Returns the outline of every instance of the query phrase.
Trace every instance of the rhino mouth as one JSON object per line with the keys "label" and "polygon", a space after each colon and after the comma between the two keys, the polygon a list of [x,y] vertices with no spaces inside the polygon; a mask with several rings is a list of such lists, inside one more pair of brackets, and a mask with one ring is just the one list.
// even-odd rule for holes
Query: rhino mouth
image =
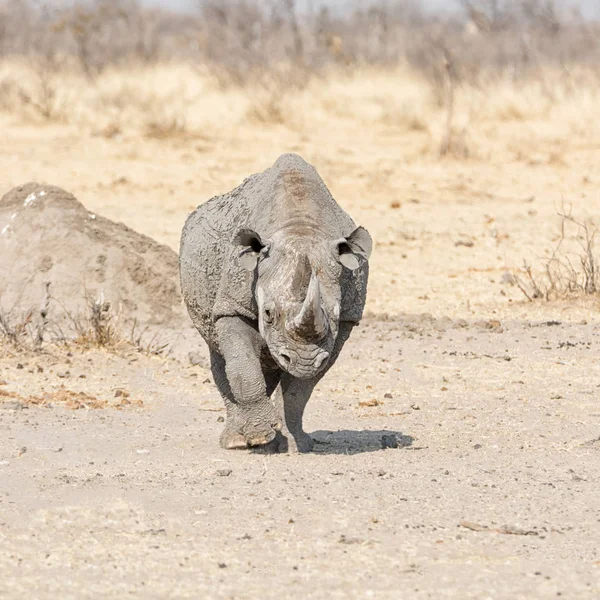
{"label": "rhino mouth", "polygon": [[315,376],[326,367],[330,354],[321,347],[316,346],[309,349],[299,349],[297,350],[287,349],[277,353],[274,357],[281,368],[292,375],[301,379],[308,379]]}

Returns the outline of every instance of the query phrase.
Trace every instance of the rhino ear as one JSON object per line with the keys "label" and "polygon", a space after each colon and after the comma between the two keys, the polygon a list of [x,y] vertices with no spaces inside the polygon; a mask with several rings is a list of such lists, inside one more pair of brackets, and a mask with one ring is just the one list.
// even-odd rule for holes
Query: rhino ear
{"label": "rhino ear", "polygon": [[249,229],[241,229],[236,235],[233,240],[233,244],[240,247],[238,263],[240,266],[250,271],[255,269],[261,252],[267,248],[267,244],[263,242],[259,234]]}
{"label": "rhino ear", "polygon": [[348,236],[336,242],[338,253],[338,259],[340,263],[350,270],[356,270],[360,265],[360,259],[368,260],[371,254],[373,246],[372,238],[366,229],[359,226]]}

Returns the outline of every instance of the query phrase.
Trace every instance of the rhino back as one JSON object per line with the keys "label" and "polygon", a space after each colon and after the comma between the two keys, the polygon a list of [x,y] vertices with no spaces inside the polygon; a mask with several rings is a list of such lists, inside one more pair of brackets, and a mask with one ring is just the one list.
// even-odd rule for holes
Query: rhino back
{"label": "rhino back", "polygon": [[[252,222],[251,227],[267,238],[277,231],[284,229],[292,235],[305,235],[312,238],[319,237],[332,242],[348,235],[357,227],[354,221],[338,204],[314,167],[295,154],[283,154],[272,167],[263,173],[260,183],[252,189],[248,199],[249,205],[249,217]],[[360,268],[354,271],[343,269],[340,281],[342,302],[340,320],[355,322],[360,321],[365,306],[368,277],[368,264],[364,263]]]}
{"label": "rhino back", "polygon": [[251,220],[255,229],[264,237],[269,238],[277,231],[286,230],[292,235],[322,236],[328,239],[335,239],[348,235],[355,227],[353,220],[337,203],[314,167],[295,154],[283,154],[273,166],[261,174],[260,184],[249,190],[247,201]]}

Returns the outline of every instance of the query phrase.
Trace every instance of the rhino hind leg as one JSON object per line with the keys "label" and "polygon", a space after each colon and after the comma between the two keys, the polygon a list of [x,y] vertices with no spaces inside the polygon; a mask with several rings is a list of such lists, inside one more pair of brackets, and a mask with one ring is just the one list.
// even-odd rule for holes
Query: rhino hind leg
{"label": "rhino hind leg", "polygon": [[327,368],[319,374],[316,378],[308,380],[299,380],[284,373],[277,394],[277,401],[285,418],[285,425],[283,433],[278,433],[276,440],[271,444],[278,443],[278,452],[294,451],[303,453],[312,451],[314,444],[312,437],[303,430],[303,417],[305,408],[316,385],[336,362],[343,347],[356,324],[352,322],[340,322],[339,330],[335,345]]}
{"label": "rhino hind leg", "polygon": [[268,396],[278,384],[271,375],[265,378],[260,361],[260,340],[258,332],[242,320],[235,317],[221,318],[217,323],[217,330],[222,354],[213,353],[213,376],[225,403],[227,414],[226,426],[221,438],[221,445],[225,448],[242,448],[267,444],[273,440],[282,426],[281,417]]}
{"label": "rhino hind leg", "polygon": [[314,444],[312,437],[303,430],[303,417],[304,411],[313,390],[319,379],[309,380],[301,380],[284,375],[278,394],[283,405],[283,411],[285,422],[284,435],[280,436],[279,445],[279,452],[285,452],[290,451],[304,453],[312,451]]}

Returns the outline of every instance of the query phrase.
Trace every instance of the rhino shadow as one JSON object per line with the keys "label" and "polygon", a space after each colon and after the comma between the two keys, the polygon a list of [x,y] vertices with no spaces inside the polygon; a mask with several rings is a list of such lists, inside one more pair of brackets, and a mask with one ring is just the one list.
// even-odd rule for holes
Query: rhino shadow
{"label": "rhino shadow", "polygon": [[414,438],[397,431],[387,430],[340,430],[336,431],[318,430],[310,434],[315,442],[313,453],[320,454],[345,454],[350,455],[368,452],[374,452],[389,449],[399,449],[409,447],[413,444]]}

